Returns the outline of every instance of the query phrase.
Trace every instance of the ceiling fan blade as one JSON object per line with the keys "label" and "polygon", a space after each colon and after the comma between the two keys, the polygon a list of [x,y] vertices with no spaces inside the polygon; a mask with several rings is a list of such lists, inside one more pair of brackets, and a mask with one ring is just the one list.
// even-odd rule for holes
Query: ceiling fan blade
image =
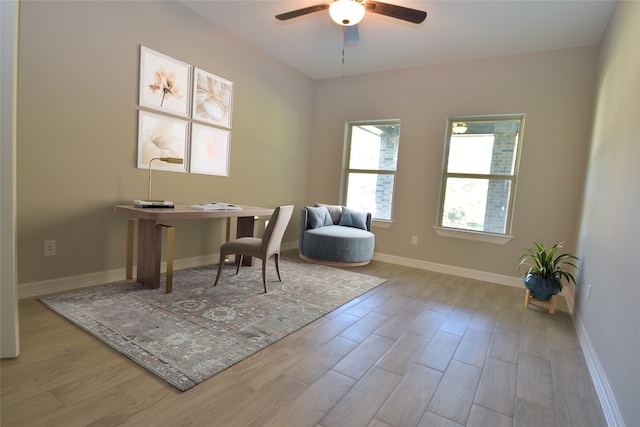
{"label": "ceiling fan blade", "polygon": [[287,20],[308,14],[324,10],[329,8],[330,4],[328,2],[324,4],[320,4],[288,12],[280,14],[275,16],[277,20]]}
{"label": "ceiling fan blade", "polygon": [[364,3],[366,9],[371,12],[418,24],[423,22],[427,16],[426,12],[415,9],[405,7],[371,0],[366,0]]}
{"label": "ceiling fan blade", "polygon": [[356,25],[346,26],[343,27],[344,33],[344,40],[345,44],[353,44],[358,43],[359,39],[359,31],[357,23]]}

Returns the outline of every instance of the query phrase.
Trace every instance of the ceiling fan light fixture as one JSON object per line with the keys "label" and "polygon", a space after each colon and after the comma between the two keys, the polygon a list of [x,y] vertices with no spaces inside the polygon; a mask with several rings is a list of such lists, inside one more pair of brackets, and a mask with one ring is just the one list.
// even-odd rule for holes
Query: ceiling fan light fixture
{"label": "ceiling fan light fixture", "polygon": [[349,26],[358,24],[361,21],[365,14],[365,9],[363,4],[356,0],[337,0],[330,4],[329,11],[330,15],[333,21],[342,26]]}

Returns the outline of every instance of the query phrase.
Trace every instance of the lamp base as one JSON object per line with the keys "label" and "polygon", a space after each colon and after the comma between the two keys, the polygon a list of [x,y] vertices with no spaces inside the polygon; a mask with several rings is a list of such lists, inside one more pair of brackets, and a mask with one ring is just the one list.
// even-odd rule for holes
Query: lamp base
{"label": "lamp base", "polygon": [[173,202],[168,201],[164,200],[134,200],[132,204],[136,207],[141,207],[145,208],[147,207],[168,208],[173,208],[174,206]]}

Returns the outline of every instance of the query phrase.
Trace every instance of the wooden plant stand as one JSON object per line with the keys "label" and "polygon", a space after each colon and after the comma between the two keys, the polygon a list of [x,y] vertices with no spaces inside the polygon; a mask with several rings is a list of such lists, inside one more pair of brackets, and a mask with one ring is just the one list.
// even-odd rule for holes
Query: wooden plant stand
{"label": "wooden plant stand", "polygon": [[552,295],[550,300],[548,301],[540,300],[532,297],[531,295],[531,291],[527,288],[526,291],[524,303],[524,307],[528,309],[529,302],[532,301],[536,301],[549,304],[549,312],[550,314],[554,314],[555,310],[555,306],[557,294]]}

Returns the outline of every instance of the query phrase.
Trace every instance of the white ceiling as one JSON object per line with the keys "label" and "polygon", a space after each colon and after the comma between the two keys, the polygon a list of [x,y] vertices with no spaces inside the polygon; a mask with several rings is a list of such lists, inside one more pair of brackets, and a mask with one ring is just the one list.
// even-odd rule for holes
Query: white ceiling
{"label": "white ceiling", "polygon": [[426,21],[418,25],[368,12],[359,25],[359,43],[345,46],[344,61],[342,65],[343,34],[342,27],[332,22],[326,10],[283,22],[275,19],[275,15],[308,6],[323,3],[323,0],[237,0],[229,1],[179,0],[180,3],[274,57],[314,79],[318,79],[468,60],[549,50],[596,45],[601,40],[615,4],[614,0],[517,0],[487,1],[479,0],[463,1],[453,0],[441,1],[385,0],[385,2],[427,11]]}

